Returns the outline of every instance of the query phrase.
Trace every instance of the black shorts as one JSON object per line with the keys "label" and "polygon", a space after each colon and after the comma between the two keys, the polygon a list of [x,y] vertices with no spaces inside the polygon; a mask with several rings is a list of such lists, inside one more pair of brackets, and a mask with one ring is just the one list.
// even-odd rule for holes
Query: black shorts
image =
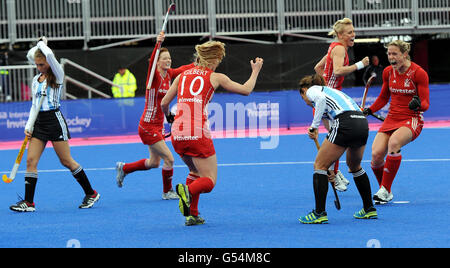
{"label": "black shorts", "polygon": [[66,141],[70,139],[70,134],[64,117],[58,108],[57,110],[44,111],[40,111],[35,122],[34,129],[32,135],[34,137],[45,142],[50,141]]}
{"label": "black shorts", "polygon": [[328,141],[334,144],[347,148],[349,147],[354,148],[358,148],[362,146],[366,145],[368,139],[369,131],[368,121],[361,111],[349,111],[341,114],[337,116],[334,120],[330,130],[327,136]]}

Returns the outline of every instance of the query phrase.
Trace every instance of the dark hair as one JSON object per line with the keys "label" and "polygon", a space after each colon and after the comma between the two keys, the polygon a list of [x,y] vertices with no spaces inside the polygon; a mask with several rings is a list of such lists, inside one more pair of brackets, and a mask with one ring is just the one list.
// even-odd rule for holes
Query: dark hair
{"label": "dark hair", "polygon": [[305,76],[300,80],[299,85],[299,91],[302,95],[304,93],[303,90],[303,88],[308,88],[315,85],[323,86],[325,85],[325,81],[323,77],[322,76],[317,74],[312,74],[314,75],[309,75]]}

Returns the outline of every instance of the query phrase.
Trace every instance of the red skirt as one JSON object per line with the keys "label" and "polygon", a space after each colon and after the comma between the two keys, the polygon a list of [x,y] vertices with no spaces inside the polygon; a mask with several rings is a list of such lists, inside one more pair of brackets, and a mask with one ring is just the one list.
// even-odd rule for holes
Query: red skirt
{"label": "red skirt", "polygon": [[146,145],[152,145],[159,141],[164,140],[164,135],[165,135],[164,131],[164,127],[165,126],[157,124],[159,125],[153,125],[144,127],[140,125],[139,126],[138,132],[142,142]]}
{"label": "red skirt", "polygon": [[414,116],[408,117],[398,118],[391,116],[390,117],[389,113],[382,125],[378,131],[379,132],[381,132],[389,134],[389,135],[393,133],[393,132],[401,127],[406,127],[410,129],[412,133],[412,140],[415,140],[420,134],[423,128],[424,122],[422,114],[412,115]]}

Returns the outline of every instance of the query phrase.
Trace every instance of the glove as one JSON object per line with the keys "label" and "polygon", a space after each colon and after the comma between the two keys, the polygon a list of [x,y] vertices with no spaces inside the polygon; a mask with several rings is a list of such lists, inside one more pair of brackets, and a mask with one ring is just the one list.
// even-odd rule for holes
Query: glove
{"label": "glove", "polygon": [[363,110],[363,114],[366,116],[374,114],[373,113],[370,108],[366,108]]}
{"label": "glove", "polygon": [[419,96],[415,95],[409,103],[409,105],[408,105],[410,110],[416,111],[420,108],[421,104],[421,102]]}
{"label": "glove", "polygon": [[169,113],[168,115],[165,115],[166,119],[169,124],[172,124],[174,122],[175,114],[174,114],[170,112]]}

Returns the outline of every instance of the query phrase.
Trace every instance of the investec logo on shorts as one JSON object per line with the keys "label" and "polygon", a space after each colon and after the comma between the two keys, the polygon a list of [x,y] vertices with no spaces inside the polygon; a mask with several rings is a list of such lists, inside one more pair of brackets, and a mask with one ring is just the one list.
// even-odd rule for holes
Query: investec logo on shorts
{"label": "investec logo on shorts", "polygon": [[[277,147],[279,142],[279,103],[268,102],[262,103],[227,103],[223,105],[214,102],[210,102],[207,107],[208,113],[208,119],[203,127],[201,121],[191,123],[190,126],[179,126],[174,123],[172,126],[172,131],[175,140],[196,140],[204,135],[210,138],[212,131],[215,138],[230,138],[243,137],[260,138],[264,140],[260,143],[260,149],[273,149]],[[174,114],[178,108],[181,112],[182,122],[191,122],[192,118],[201,118],[202,112],[202,104],[200,98],[197,102],[194,98],[182,102],[172,107],[171,110]],[[198,104],[193,106],[194,111],[191,111],[191,106],[186,102]],[[195,116],[192,116],[194,112]]]}

